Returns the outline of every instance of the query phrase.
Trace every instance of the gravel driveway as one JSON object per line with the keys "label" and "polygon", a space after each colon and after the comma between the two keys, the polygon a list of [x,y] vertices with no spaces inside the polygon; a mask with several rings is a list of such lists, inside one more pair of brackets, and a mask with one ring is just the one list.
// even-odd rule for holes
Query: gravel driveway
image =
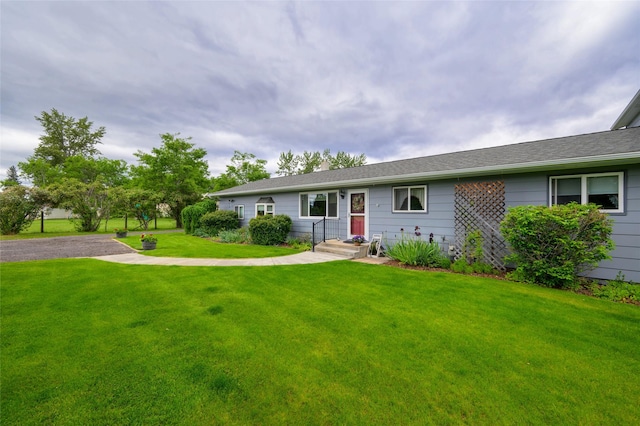
{"label": "gravel driveway", "polygon": [[10,262],[64,258],[89,257],[130,253],[135,253],[135,250],[113,239],[112,235],[91,235],[87,236],[77,236],[63,237],[41,238],[21,240],[10,240],[0,241],[0,262]]}

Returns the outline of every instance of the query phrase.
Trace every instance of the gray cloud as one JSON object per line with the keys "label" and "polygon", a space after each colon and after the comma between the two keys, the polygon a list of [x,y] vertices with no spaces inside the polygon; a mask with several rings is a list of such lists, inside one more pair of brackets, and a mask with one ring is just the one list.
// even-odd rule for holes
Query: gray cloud
{"label": "gray cloud", "polygon": [[134,162],[133,152],[159,146],[161,132],[180,132],[208,151],[211,173],[220,174],[236,148],[268,160],[273,173],[280,151],[324,150],[365,153],[372,162],[607,129],[638,88],[640,69],[640,44],[636,26],[640,13],[638,2],[347,2],[62,2],[1,2],[2,64],[2,151],[0,166],[2,171],[31,155],[41,133],[34,116],[53,107],[77,118],[86,117],[108,130],[101,151],[107,156]]}

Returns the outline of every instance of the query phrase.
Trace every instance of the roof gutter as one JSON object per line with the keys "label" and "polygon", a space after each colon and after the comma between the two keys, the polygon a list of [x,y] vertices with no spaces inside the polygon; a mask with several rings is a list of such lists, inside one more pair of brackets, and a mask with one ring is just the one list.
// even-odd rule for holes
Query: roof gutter
{"label": "roof gutter", "polygon": [[571,159],[571,163],[566,163],[567,159],[560,159],[502,165],[497,165],[440,171],[426,172],[369,178],[353,179],[323,182],[308,184],[239,191],[225,190],[210,194],[214,196],[265,194],[280,191],[289,191],[319,189],[331,187],[389,184],[429,179],[443,179],[494,174],[517,173],[524,173],[538,171],[542,169],[551,170],[563,169],[569,166],[601,166],[613,162],[620,164],[637,163],[640,158],[640,151],[576,158]]}

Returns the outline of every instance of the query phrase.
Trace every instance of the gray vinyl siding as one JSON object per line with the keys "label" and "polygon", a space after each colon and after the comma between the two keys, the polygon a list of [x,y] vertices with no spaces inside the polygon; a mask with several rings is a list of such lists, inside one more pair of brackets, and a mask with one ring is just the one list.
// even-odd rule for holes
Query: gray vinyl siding
{"label": "gray vinyl siding", "polygon": [[503,179],[505,182],[505,202],[507,207],[512,207],[526,205],[548,205],[548,177],[544,174],[524,174],[522,175],[512,175]]}
{"label": "gray vinyl siding", "polygon": [[613,238],[616,243],[616,247],[612,254],[612,260],[602,262],[597,270],[593,271],[592,276],[604,279],[613,279],[620,270],[625,275],[625,279],[640,284],[640,165],[635,165],[623,169],[626,173],[625,178],[626,182],[625,189],[625,214],[610,215],[614,221],[613,232]]}
{"label": "gray vinyl siding", "polygon": [[370,234],[381,233],[388,244],[392,244],[402,237],[403,228],[405,234],[414,235],[415,226],[419,226],[423,238],[428,238],[429,234],[433,233],[436,240],[440,241],[443,235],[449,240],[453,240],[454,218],[453,213],[454,209],[453,186],[452,181],[437,181],[433,182],[412,182],[411,185],[427,185],[427,212],[412,212],[403,213],[393,212],[393,187],[403,185],[383,186],[370,187],[370,216],[369,228]]}

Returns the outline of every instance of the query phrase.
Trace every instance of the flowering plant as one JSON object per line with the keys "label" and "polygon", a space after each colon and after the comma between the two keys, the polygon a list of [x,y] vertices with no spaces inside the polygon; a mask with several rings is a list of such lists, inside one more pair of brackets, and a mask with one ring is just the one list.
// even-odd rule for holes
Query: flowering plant
{"label": "flowering plant", "polygon": [[354,237],[353,235],[352,241],[357,243],[361,243],[365,241],[365,237],[362,235],[355,235]]}
{"label": "flowering plant", "polygon": [[153,236],[153,234],[142,234],[140,237],[140,241],[143,242],[156,243],[157,241],[157,237]]}

